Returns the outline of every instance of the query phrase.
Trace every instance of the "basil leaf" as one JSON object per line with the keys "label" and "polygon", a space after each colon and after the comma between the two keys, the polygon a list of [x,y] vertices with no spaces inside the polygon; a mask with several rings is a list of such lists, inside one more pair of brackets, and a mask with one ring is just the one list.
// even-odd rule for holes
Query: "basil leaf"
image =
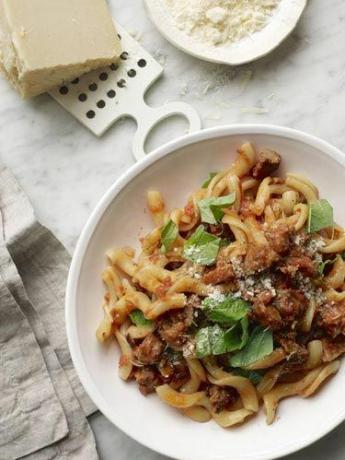
{"label": "basil leaf", "polygon": [[210,339],[210,330],[209,326],[204,328],[200,329],[197,333],[195,337],[196,345],[196,355],[199,359],[203,358],[212,354],[211,344]]}
{"label": "basil leaf", "polygon": [[154,323],[150,320],[145,318],[143,313],[141,310],[137,309],[135,310],[133,310],[129,315],[132,322],[134,324],[137,326],[141,327],[150,326]]}
{"label": "basil leaf", "polygon": [[164,253],[170,250],[172,244],[176,239],[178,235],[178,228],[176,224],[170,219],[164,226],[161,232],[161,245],[162,243],[161,251]]}
{"label": "basil leaf", "polygon": [[185,242],[184,249],[184,257],[189,260],[201,265],[212,265],[215,261],[217,257],[219,251],[220,243],[221,239],[209,233],[205,232],[204,228],[201,224],[197,229],[193,235]]}
{"label": "basil leaf", "polygon": [[[221,328],[217,325],[213,325],[215,326],[209,326],[209,337],[211,349],[211,354],[213,355],[222,354],[226,352],[226,347],[225,336],[226,332]],[[231,341],[231,330],[230,332],[230,336],[229,340]]]}
{"label": "basil leaf", "polygon": [[258,325],[253,331],[245,347],[240,351],[236,354],[230,358],[230,365],[233,367],[245,367],[259,360],[272,353],[273,349],[273,340],[272,331],[265,329]]}
{"label": "basil leaf", "polygon": [[234,368],[236,369],[231,369],[231,373],[235,375],[240,376],[247,378],[255,385],[257,385],[261,381],[263,377],[260,373],[256,371],[252,371],[239,368]]}
{"label": "basil leaf", "polygon": [[242,299],[240,298],[235,298],[231,295],[220,295],[219,298],[211,297],[206,298],[202,301],[202,305],[205,312],[209,320],[225,325],[233,324],[235,322],[240,320],[246,316],[250,308],[250,304]]}
{"label": "basil leaf", "polygon": [[212,224],[216,224],[220,222],[224,214],[221,208],[226,208],[234,203],[236,199],[236,193],[234,192],[228,195],[220,197],[212,197],[206,198],[197,202],[198,207],[200,212],[202,222]]}
{"label": "basil leaf", "polygon": [[215,177],[218,173],[216,172],[212,172],[208,174],[210,175],[209,176],[207,180],[202,184],[202,188],[205,189],[209,186],[210,183],[214,176]]}
{"label": "basil leaf", "polygon": [[243,347],[248,339],[248,322],[247,318],[243,318],[243,319],[226,330],[222,329],[219,325],[208,326],[199,330],[196,335],[196,353],[198,358],[202,358],[211,355],[218,355],[239,350]]}
{"label": "basil leaf", "polygon": [[320,263],[318,267],[318,273],[322,276],[327,265],[332,264],[337,260],[337,258],[336,256],[333,260],[329,259]]}
{"label": "basil leaf", "polygon": [[230,239],[226,238],[222,238],[220,243],[220,247],[225,247],[231,244],[233,242]]}
{"label": "basil leaf", "polygon": [[242,326],[242,331],[240,347],[239,348],[240,350],[244,348],[247,343],[249,339],[249,332],[248,328],[249,326],[249,322],[247,317],[244,317],[240,322],[241,328]]}
{"label": "basil leaf", "polygon": [[215,216],[214,215],[213,211],[210,206],[210,198],[206,198],[208,199],[201,200],[197,202],[198,207],[200,212],[201,220],[202,222],[212,224],[217,224],[218,222]]}
{"label": "basil leaf", "polygon": [[242,349],[245,345],[248,339],[248,322],[247,318],[242,318],[244,319],[234,325],[226,331],[222,330],[218,325],[213,326],[219,328],[222,332],[222,334],[218,334],[217,336],[211,335],[211,346],[213,355],[217,355],[231,352]]}
{"label": "basil leaf", "polygon": [[308,229],[308,233],[313,233],[318,231],[324,228],[329,228],[334,226],[333,213],[333,209],[330,203],[325,199],[321,199],[309,205]]}

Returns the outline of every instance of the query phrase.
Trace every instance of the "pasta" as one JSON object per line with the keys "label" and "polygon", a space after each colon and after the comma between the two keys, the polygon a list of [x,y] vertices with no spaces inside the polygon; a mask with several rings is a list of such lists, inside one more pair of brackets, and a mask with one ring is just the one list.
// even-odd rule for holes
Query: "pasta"
{"label": "pasta", "polygon": [[318,188],[307,178],[294,172],[282,177],[274,176],[282,161],[279,154],[266,148],[258,152],[248,142],[239,148],[234,162],[224,170],[210,175],[206,182],[190,195],[185,206],[168,212],[160,191],[150,190],[146,198],[155,228],[141,239],[141,253],[137,256],[132,248],[117,248],[107,251],[108,265],[101,276],[106,290],[102,304],[104,315],[96,331],[97,340],[102,344],[114,338],[120,349],[119,375],[125,381],[135,380],[144,396],[155,391],[160,400],[195,421],[202,423],[212,420],[225,429],[243,423],[259,411],[260,403],[264,406],[268,425],[274,422],[281,399],[293,396],[309,398],[341,367],[339,357],[345,350],[345,231],[333,221],[333,210],[328,200],[320,199]]}

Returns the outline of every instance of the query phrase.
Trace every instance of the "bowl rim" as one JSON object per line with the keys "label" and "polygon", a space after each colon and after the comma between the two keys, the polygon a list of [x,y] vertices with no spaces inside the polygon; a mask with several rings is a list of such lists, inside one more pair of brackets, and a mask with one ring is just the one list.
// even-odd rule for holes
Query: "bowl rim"
{"label": "bowl rim", "polygon": [[[294,129],[272,124],[234,124],[210,128],[175,139],[159,147],[142,160],[132,166],[117,179],[104,194],[90,215],[79,237],[72,259],[67,280],[65,304],[65,315],[67,338],[72,361],[81,382],[87,394],[107,419],[127,435],[141,444],[163,455],[171,456],[171,452],[163,446],[155,445],[143,438],[131,426],[124,423],[121,417],[111,411],[94,383],[85,364],[78,339],[75,307],[80,271],[84,256],[96,227],[107,208],[116,197],[132,180],[146,169],[164,157],[169,155],[182,148],[202,141],[234,135],[247,135],[264,134],[283,137],[304,143],[320,150],[327,156],[333,159],[345,168],[345,156],[340,150],[329,143],[313,135]],[[291,454],[310,445],[323,437],[345,420],[345,408],[335,418],[325,431],[324,427],[307,438],[302,437],[282,449],[276,448],[275,452],[269,453],[269,458],[264,452],[254,460],[276,459],[286,455]]]}

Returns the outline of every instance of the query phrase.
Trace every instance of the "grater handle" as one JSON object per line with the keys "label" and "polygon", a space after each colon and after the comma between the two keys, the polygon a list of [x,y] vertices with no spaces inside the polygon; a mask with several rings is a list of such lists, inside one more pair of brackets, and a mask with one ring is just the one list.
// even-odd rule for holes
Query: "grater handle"
{"label": "grater handle", "polygon": [[187,119],[189,126],[188,133],[199,131],[201,128],[201,121],[199,116],[195,109],[186,103],[180,102],[172,102],[158,108],[152,108],[145,104],[140,106],[140,111],[133,115],[137,122],[138,128],[133,141],[132,148],[135,159],[138,161],[142,159],[146,156],[145,148],[145,143],[148,136],[155,126],[156,126],[162,121],[176,115],[180,115]]}

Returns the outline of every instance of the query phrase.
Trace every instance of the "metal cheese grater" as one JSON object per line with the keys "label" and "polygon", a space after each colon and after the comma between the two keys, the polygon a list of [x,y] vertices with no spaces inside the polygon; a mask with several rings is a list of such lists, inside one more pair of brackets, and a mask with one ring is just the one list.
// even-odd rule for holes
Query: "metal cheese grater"
{"label": "metal cheese grater", "polygon": [[93,71],[51,91],[50,95],[96,135],[100,136],[113,124],[121,118],[130,116],[136,120],[138,127],[132,146],[134,156],[138,160],[146,155],[144,148],[145,142],[151,130],[161,121],[174,115],[182,115],[188,120],[190,133],[201,129],[201,121],[196,111],[186,103],[178,102],[169,103],[159,108],[149,107],[144,100],[145,91],[163,74],[163,69],[152,56],[139,45],[119,24],[115,23],[122,43],[122,53],[118,62],[104,68]]}

